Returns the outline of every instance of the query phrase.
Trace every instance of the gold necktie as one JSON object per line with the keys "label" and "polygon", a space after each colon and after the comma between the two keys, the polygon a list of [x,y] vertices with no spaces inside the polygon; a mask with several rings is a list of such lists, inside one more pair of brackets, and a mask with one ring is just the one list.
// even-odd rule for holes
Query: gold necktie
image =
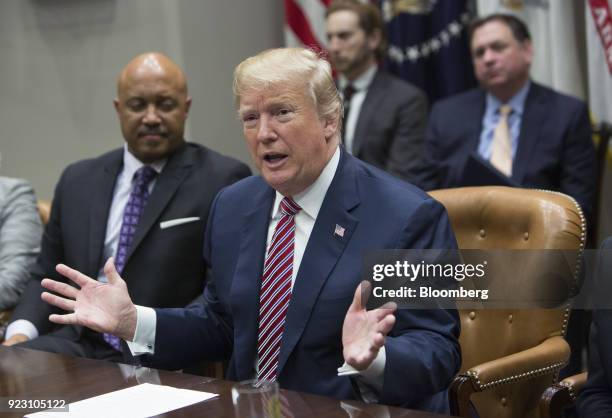
{"label": "gold necktie", "polygon": [[499,109],[500,116],[499,121],[495,129],[492,145],[492,151],[490,161],[492,165],[507,176],[510,177],[512,173],[512,147],[509,127],[508,122],[508,115],[511,113],[512,109],[509,105],[502,105]]}

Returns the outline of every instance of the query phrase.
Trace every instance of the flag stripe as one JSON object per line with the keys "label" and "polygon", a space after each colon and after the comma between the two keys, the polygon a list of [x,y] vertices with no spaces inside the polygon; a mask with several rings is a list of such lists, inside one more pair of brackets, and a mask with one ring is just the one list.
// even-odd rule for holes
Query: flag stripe
{"label": "flag stripe", "polygon": [[295,2],[294,0],[285,0],[285,4],[286,20],[288,25],[304,45],[316,48],[320,51],[321,47],[319,41],[313,33],[309,22],[302,10]]}
{"label": "flag stripe", "polygon": [[610,74],[612,74],[612,14],[607,0],[589,0],[589,4],[594,23],[600,38],[604,50],[604,54]]}

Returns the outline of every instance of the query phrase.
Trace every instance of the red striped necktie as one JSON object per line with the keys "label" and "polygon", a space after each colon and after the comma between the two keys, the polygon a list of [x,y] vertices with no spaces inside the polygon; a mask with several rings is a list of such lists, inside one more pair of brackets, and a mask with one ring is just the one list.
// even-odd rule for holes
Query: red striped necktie
{"label": "red striped necktie", "polygon": [[295,215],[302,209],[291,198],[286,197],[281,201],[280,208],[282,215],[276,227],[270,244],[265,262],[260,293],[260,303],[258,341],[258,372],[257,379],[262,380],[276,380],[279,355],[286,315],[291,297],[291,285],[293,270],[295,227]]}

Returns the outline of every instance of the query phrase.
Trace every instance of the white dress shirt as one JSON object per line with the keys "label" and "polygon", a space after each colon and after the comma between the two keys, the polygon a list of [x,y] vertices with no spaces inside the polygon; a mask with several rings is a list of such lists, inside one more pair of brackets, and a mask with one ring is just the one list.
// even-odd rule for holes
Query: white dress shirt
{"label": "white dress shirt", "polygon": [[[123,166],[117,178],[114,189],[113,196],[107,221],[103,252],[103,259],[105,260],[116,254],[123,217],[123,213],[131,192],[134,174],[139,169],[145,165],[128,150],[126,143],[124,144],[123,161]],[[24,334],[30,339],[36,338],[39,334],[38,330],[33,323],[27,320],[21,319],[13,322],[7,328],[5,338],[7,339],[16,334]],[[163,169],[167,160],[160,160],[149,165],[159,174]],[[107,281],[102,267],[98,273],[97,279],[103,282]],[[148,185],[149,194],[151,193],[156,182],[156,177]]]}
{"label": "white dress shirt", "polygon": [[482,129],[479,140],[478,152],[481,157],[486,160],[490,160],[492,154],[494,137],[495,130],[500,120],[500,116],[499,109],[503,104],[507,104],[512,108],[512,112],[508,116],[508,123],[510,134],[512,154],[512,160],[514,160],[518,146],[520,132],[526,99],[528,95],[531,84],[528,80],[523,87],[511,98],[505,103],[503,103],[489,92],[486,96],[486,106],[482,121]]}

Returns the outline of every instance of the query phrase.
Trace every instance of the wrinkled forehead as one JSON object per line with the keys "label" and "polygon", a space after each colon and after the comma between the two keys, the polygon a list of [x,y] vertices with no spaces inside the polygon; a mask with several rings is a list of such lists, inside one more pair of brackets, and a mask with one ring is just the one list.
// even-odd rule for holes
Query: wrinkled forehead
{"label": "wrinkled forehead", "polygon": [[275,82],[255,83],[247,87],[243,88],[240,95],[237,99],[237,105],[240,113],[246,109],[258,108],[272,104],[285,104],[297,107],[306,106],[315,106],[314,98],[312,96],[308,83],[302,82],[282,81],[284,82]]}

